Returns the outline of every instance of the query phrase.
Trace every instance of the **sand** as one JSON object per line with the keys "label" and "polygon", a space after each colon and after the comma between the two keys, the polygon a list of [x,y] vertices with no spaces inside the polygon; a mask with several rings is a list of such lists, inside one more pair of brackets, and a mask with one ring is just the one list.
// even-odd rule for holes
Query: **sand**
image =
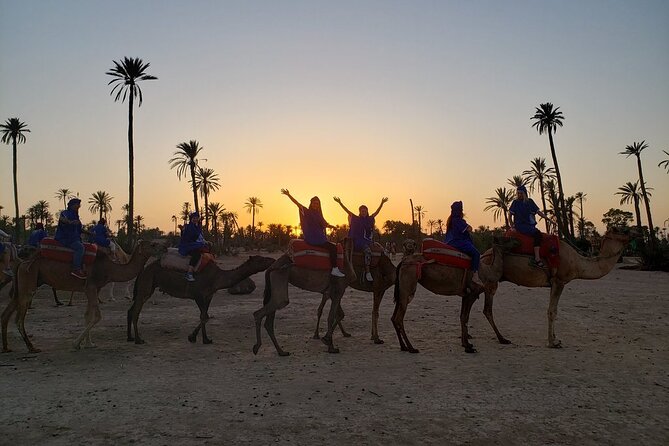
{"label": "sand", "polygon": [[[548,290],[523,288],[507,283],[500,285],[495,307],[497,325],[513,345],[500,345],[482,314],[482,298],[474,306],[469,326],[478,354],[466,354],[459,344],[459,298],[436,296],[421,288],[411,304],[405,321],[408,335],[420,354],[401,353],[390,319],[394,307],[390,289],[381,305],[380,333],[385,345],[371,343],[371,294],[348,289],[343,301],[350,338],[334,337],[341,354],[328,354],[322,342],[312,339],[319,296],[291,288],[291,304],[277,314],[276,331],[280,343],[292,356],[279,358],[264,331],[262,348],[255,357],[251,350],[255,340],[252,312],[262,305],[263,274],[253,276],[259,288],[251,295],[233,296],[222,290],[214,297],[208,331],[215,344],[188,343],[187,336],[198,322],[196,304],[156,293],[155,304],[146,303],[139,322],[146,345],[126,342],[125,322],[129,301],[122,297],[102,305],[103,320],[92,331],[97,348],[72,352],[71,343],[83,327],[84,302],[81,297],[73,307],[54,307],[49,288],[40,288],[27,318],[27,329],[41,353],[29,354],[12,321],[8,340],[15,352],[0,354],[1,429],[0,444],[107,445],[336,444],[601,445],[660,445],[669,444],[669,273],[615,270],[598,281],[574,281],[565,287],[555,329],[563,349],[546,349]],[[229,267],[242,262],[243,258],[229,258]],[[4,289],[0,301],[3,309],[8,298]]]}

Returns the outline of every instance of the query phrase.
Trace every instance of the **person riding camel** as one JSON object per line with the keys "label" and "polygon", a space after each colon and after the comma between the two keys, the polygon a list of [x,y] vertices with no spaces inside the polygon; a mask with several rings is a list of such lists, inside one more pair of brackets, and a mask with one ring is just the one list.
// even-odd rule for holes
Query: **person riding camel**
{"label": "person riding camel", "polygon": [[451,204],[451,213],[446,223],[446,234],[444,240],[445,243],[455,248],[471,257],[471,271],[478,272],[480,261],[480,253],[474,245],[471,235],[472,227],[468,224],[464,218],[462,201],[457,201]]}
{"label": "person riding camel", "polygon": [[546,267],[540,256],[540,248],[542,240],[542,234],[540,230],[536,228],[536,221],[535,214],[547,220],[553,221],[542,212],[540,210],[534,201],[528,197],[526,186],[519,186],[517,189],[517,198],[513,201],[509,210],[511,227],[523,234],[533,236],[534,265],[540,268]]}
{"label": "person riding camel", "polygon": [[345,277],[345,274],[337,267],[337,248],[335,244],[327,240],[326,232],[326,228],[334,228],[334,226],[329,224],[324,218],[322,212],[320,199],[316,196],[312,197],[308,208],[298,202],[290,193],[287,189],[281,189],[281,193],[287,196],[299,209],[300,223],[304,236],[304,240],[307,244],[328,249],[331,267],[331,275],[338,277]]}
{"label": "person riding camel", "polygon": [[208,247],[208,243],[205,241],[202,230],[200,217],[198,212],[193,212],[190,215],[188,224],[183,228],[178,249],[180,255],[191,257],[186,275],[185,276],[186,280],[190,282],[195,281],[194,274],[195,268],[200,260],[202,252]]}
{"label": "person riding camel", "polygon": [[61,212],[54,238],[63,246],[74,251],[71,275],[81,279],[87,279],[86,273],[82,268],[84,252],[84,246],[81,240],[81,234],[85,232],[80,221],[78,211],[81,205],[81,199],[74,198],[68,201],[67,209]]}
{"label": "person riding camel", "polygon": [[112,257],[115,257],[115,251],[116,245],[111,242],[111,238],[112,234],[106,223],[106,219],[102,218],[98,222],[91,230],[92,235],[92,239],[91,241],[108,252],[111,253]]}
{"label": "person riding camel", "polygon": [[370,215],[367,206],[363,205],[359,206],[359,214],[355,215],[344,205],[339,197],[333,197],[335,202],[339,204],[348,215],[349,227],[349,236],[353,241],[355,251],[364,252],[364,257],[365,279],[370,282],[373,280],[370,269],[372,254],[371,248],[373,244],[372,236],[375,222],[375,218],[381,210],[384,204],[388,201],[388,197],[383,197],[378,208],[374,213]]}
{"label": "person riding camel", "polygon": [[30,236],[27,244],[33,247],[38,248],[42,239],[48,236],[48,234],[44,228],[43,223],[37,223],[35,226],[35,230],[33,230]]}

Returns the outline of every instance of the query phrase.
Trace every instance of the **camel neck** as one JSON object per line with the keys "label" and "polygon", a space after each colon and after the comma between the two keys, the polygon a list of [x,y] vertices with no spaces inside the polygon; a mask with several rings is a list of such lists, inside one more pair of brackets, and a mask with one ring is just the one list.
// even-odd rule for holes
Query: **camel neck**
{"label": "camel neck", "polygon": [[215,287],[217,289],[222,289],[229,288],[240,282],[258,271],[250,264],[250,261],[246,261],[241,265],[231,270],[222,270],[215,265],[211,265],[216,269],[216,277],[214,281]]}
{"label": "camel neck", "polygon": [[130,257],[129,263],[121,264],[113,262],[108,257],[105,267],[109,281],[116,282],[124,282],[132,280],[140,273],[149,256],[138,252],[136,248]]}
{"label": "camel neck", "polygon": [[568,255],[566,257],[574,259],[576,267],[577,278],[589,280],[598,279],[608,274],[615,266],[624,246],[621,242],[611,241],[603,246],[599,255],[595,257],[584,257],[577,253],[575,249],[568,245],[563,243],[560,247],[561,250],[566,250]]}

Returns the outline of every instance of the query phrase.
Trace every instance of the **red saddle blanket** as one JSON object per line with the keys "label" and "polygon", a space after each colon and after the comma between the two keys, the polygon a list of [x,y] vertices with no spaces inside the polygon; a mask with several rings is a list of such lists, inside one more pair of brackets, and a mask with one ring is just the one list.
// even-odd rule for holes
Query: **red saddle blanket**
{"label": "red saddle blanket", "polygon": [[450,266],[467,269],[471,269],[471,257],[455,248],[443,242],[433,239],[428,238],[428,239],[423,240],[421,248],[423,257],[428,260],[434,260],[438,263]]}
{"label": "red saddle blanket", "polygon": [[[304,240],[298,239],[294,239],[290,241],[287,252],[295,266],[311,269],[320,270],[329,270],[332,268],[329,258],[329,253],[327,249],[307,244]],[[344,259],[343,247],[341,244],[337,244],[337,266],[343,271],[343,257]]]}
{"label": "red saddle blanket", "polygon": [[[371,247],[371,260],[370,267],[377,267],[381,257],[384,253],[384,249],[380,244],[375,242]],[[364,267],[364,252],[354,250],[352,254],[352,263],[354,267]]]}
{"label": "red saddle blanket", "polygon": [[[188,268],[191,258],[190,256],[184,256],[180,255],[177,248],[168,248],[167,253],[160,258],[161,266],[167,269],[169,269],[186,272]],[[216,259],[214,257],[206,248],[200,251],[202,254],[200,260],[194,269],[196,273],[201,271],[210,263]]]}
{"label": "red saddle blanket", "polygon": [[[48,259],[62,262],[71,263],[73,259],[73,250],[65,247],[53,238],[48,237],[41,240],[40,245],[40,256]],[[98,246],[96,244],[88,243],[83,243],[85,250],[83,260],[84,265],[91,265],[95,260],[97,253]]]}
{"label": "red saddle blanket", "polygon": [[[559,239],[556,235],[542,234],[542,241],[540,247],[540,254],[541,258],[546,259],[550,268],[556,268],[560,265],[559,248]],[[513,249],[511,252],[518,254],[522,254],[534,256],[533,243],[533,236],[524,234],[512,229],[508,229],[505,234],[506,237],[512,237],[519,240],[521,243],[519,247]]]}

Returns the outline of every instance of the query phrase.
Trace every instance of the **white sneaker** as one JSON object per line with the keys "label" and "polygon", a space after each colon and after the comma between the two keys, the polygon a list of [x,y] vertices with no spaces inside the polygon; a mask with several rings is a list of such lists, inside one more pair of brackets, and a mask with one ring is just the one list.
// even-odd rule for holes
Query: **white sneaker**
{"label": "white sneaker", "polygon": [[373,282],[373,277],[370,272],[367,272],[365,275],[365,279],[369,282]]}
{"label": "white sneaker", "polygon": [[345,277],[345,275],[343,272],[342,273],[338,267],[333,267],[330,274],[336,277]]}
{"label": "white sneaker", "polygon": [[14,275],[13,270],[11,268],[7,268],[2,271],[6,276],[13,277]]}

